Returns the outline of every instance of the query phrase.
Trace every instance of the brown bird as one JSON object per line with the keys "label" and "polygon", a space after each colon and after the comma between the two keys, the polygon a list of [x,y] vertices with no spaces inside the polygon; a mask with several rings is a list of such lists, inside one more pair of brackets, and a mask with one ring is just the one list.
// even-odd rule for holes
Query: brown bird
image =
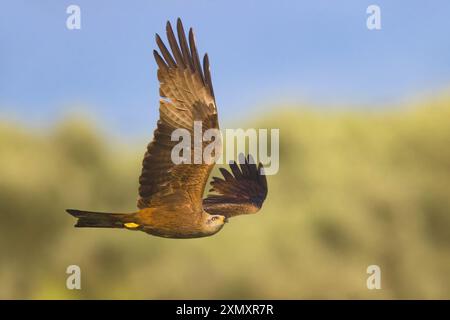
{"label": "brown bird", "polygon": [[[178,42],[176,39],[170,23],[166,27],[167,36],[171,52],[167,48],[157,33],[156,40],[160,53],[154,50],[154,56],[158,66],[158,79],[160,83],[160,115],[152,142],[148,145],[143,161],[143,166],[139,181],[138,211],[124,214],[91,212],[70,209],[66,211],[78,219],[75,227],[113,228],[123,228],[131,230],[140,230],[152,235],[170,238],[193,238],[209,236],[220,231],[229,218],[234,216],[255,213],[260,209],[267,195],[267,183],[261,162],[257,167],[250,155],[245,158],[240,154],[240,164],[230,162],[231,173],[224,168],[220,168],[223,178],[214,177],[211,183],[212,187],[210,191],[215,192],[202,199],[206,183],[215,163],[189,164],[185,163],[175,164],[171,158],[172,149],[179,142],[171,140],[171,135],[174,130],[181,128],[188,130],[193,137],[194,121],[201,121],[203,132],[209,129],[219,129],[216,106],[210,72],[208,56],[204,54],[203,67],[200,62],[194,38],[194,34],[191,27],[187,40],[180,18],[177,22]],[[191,155],[195,150],[191,144]]]}

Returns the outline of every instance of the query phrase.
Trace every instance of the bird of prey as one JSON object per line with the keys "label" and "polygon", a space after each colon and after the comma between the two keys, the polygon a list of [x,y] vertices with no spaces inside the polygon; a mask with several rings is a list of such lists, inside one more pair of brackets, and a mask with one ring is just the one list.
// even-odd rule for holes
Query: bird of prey
{"label": "bird of prey", "polygon": [[156,42],[160,51],[153,51],[158,68],[157,74],[160,85],[160,97],[159,118],[153,139],[148,145],[142,164],[143,168],[139,180],[139,196],[137,204],[138,211],[131,213],[104,213],[67,209],[67,212],[78,219],[75,227],[120,228],[131,230],[139,230],[155,236],[170,238],[196,238],[210,236],[221,230],[230,217],[246,214],[256,213],[261,207],[267,195],[267,183],[262,164],[256,165],[251,155],[229,164],[231,172],[220,167],[223,178],[214,177],[211,184],[210,194],[203,200],[203,194],[210,173],[214,166],[214,162],[197,164],[180,163],[176,165],[171,158],[171,151],[177,142],[171,140],[171,133],[178,128],[186,129],[192,134],[194,130],[194,121],[202,121],[202,131],[219,128],[216,105],[209,67],[208,54],[204,55],[203,66],[200,62],[192,27],[187,38],[180,18],[177,23],[178,42],[169,21],[166,30],[170,51],[157,33]]}

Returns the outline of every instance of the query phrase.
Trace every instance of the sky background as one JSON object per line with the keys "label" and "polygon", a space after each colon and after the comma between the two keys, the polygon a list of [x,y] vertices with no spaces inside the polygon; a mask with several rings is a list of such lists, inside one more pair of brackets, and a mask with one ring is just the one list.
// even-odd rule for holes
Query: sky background
{"label": "sky background", "polygon": [[[1,1],[0,13],[0,117],[17,119],[33,125],[46,125],[69,114],[80,112],[102,119],[103,126],[120,135],[134,135],[153,131],[157,117],[158,101],[158,86],[152,50],[156,48],[153,35],[157,32],[165,38],[165,23],[181,17],[186,28],[194,27],[199,53],[209,52],[213,81],[221,119],[225,122],[257,113],[264,109],[287,103],[308,103],[314,106],[333,105],[359,107],[392,105],[413,97],[435,94],[450,87],[450,1],[368,1],[360,0],[320,1],[234,1],[229,0],[85,1]],[[382,30],[371,31],[366,28],[366,9],[371,3],[381,6]],[[81,30],[66,29],[67,8],[71,3],[81,6]]]}

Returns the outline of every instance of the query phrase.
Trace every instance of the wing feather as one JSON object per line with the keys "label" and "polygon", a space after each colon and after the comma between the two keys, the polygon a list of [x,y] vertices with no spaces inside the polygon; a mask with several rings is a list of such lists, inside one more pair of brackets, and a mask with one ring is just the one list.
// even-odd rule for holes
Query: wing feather
{"label": "wing feather", "polygon": [[[172,56],[168,50],[164,43],[158,34],[156,34],[155,39],[156,37],[156,42],[164,58],[167,62],[167,63],[171,68],[175,68],[176,66],[176,64]],[[154,52],[157,52],[155,49]]]}
{"label": "wing feather", "polygon": [[205,83],[204,77],[202,73],[202,68],[200,62],[198,53],[195,42],[195,38],[194,33],[192,28],[190,28],[189,35],[189,43],[191,51],[191,56],[193,60],[193,66],[194,70],[198,70],[199,71],[199,75],[201,79],[203,86]]}
{"label": "wing feather", "polygon": [[190,55],[190,51],[188,46],[182,23],[180,19],[178,19],[177,23],[177,27],[178,37],[185,66],[186,66],[191,69],[189,70],[194,70],[193,67],[193,63],[192,59]]}
{"label": "wing feather", "polygon": [[210,91],[212,97],[214,98],[214,94],[213,87],[211,79],[210,69],[209,58],[207,54],[204,55],[203,64],[203,69],[205,80],[205,82]]}
{"label": "wing feather", "polygon": [[169,21],[168,20],[166,27],[166,32],[169,44],[176,61],[178,68],[184,69],[186,67],[184,63],[182,55],[176,39],[171,25]]}

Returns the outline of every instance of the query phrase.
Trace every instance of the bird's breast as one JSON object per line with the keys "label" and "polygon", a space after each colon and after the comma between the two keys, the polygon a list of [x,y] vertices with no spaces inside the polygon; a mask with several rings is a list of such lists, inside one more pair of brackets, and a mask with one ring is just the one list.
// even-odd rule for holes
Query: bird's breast
{"label": "bird's breast", "polygon": [[179,210],[173,210],[163,207],[155,208],[146,208],[139,211],[137,215],[139,223],[142,225],[144,231],[152,235],[168,238],[194,238],[208,236],[203,227],[203,221],[200,214],[193,213],[188,210],[182,210],[183,208]]}

